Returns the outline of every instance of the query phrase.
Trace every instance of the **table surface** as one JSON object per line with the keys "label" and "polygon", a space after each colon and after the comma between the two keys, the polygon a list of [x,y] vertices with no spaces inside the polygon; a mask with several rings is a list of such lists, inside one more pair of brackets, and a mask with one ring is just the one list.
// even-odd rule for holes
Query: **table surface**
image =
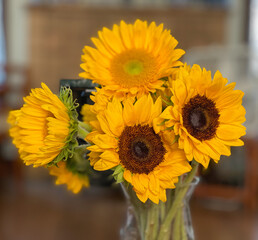
{"label": "table surface", "polygon": [[[25,181],[19,193],[11,181],[1,181],[0,177],[0,239],[3,240],[60,240],[78,240],[82,239],[93,240],[119,240],[119,228],[124,224],[126,213],[126,204],[119,188],[92,188],[89,190],[84,190],[80,195],[73,195],[66,191],[66,187],[56,186],[50,181],[45,182],[37,181]],[[258,239],[258,218],[257,211],[249,212],[245,211],[240,208],[223,208],[223,203],[212,204],[208,202],[193,199],[191,206],[194,229],[197,240],[214,240],[253,240]]]}

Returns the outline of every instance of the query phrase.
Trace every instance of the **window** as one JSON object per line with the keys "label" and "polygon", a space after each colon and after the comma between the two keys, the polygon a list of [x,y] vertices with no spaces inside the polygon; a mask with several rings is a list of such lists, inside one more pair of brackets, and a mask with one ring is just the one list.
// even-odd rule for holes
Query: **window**
{"label": "window", "polygon": [[4,23],[4,19],[3,4],[3,0],[0,0],[0,85],[4,83],[6,77],[5,74],[4,68],[6,61],[6,57],[5,40]]}

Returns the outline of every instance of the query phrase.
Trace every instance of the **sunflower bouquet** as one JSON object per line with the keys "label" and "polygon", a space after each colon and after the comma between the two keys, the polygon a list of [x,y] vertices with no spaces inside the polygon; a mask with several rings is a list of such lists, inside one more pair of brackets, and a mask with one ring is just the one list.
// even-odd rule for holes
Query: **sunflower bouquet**
{"label": "sunflower bouquet", "polygon": [[[89,176],[93,169],[97,171],[111,170],[113,177],[122,187],[131,204],[138,228],[135,234],[123,231],[124,239],[136,239],[138,233],[141,239],[174,240],[193,239],[193,235],[185,228],[184,212],[182,210],[183,203],[192,185],[196,184],[195,177],[199,164],[207,168],[212,158],[217,164],[221,155],[230,156],[230,146],[243,146],[243,141],[239,139],[245,134],[245,128],[242,124],[245,120],[245,110],[242,104],[243,91],[234,90],[235,83],[228,83],[218,70],[212,78],[210,71],[196,65],[190,66],[179,60],[185,52],[181,49],[176,48],[178,42],[163,25],[149,24],[145,21],[137,20],[131,25],[122,21],[111,30],[106,28],[98,32],[98,38],[91,38],[95,47],[85,46],[83,50],[80,78],[92,80],[97,86],[91,97],[93,105],[83,105],[81,112],[83,120],[79,121],[76,109],[78,105],[69,87],[63,87],[58,96],[52,93],[43,82],[41,88],[33,89],[30,95],[24,98],[24,104],[21,109],[10,112],[8,121],[11,125],[10,132],[13,142],[19,150],[20,157],[26,165],[41,166],[48,168],[50,174],[57,177],[56,184],[65,184],[76,194],[83,187],[89,187]],[[83,139],[86,144],[79,144],[79,139]],[[131,234],[131,238],[125,236]]]}

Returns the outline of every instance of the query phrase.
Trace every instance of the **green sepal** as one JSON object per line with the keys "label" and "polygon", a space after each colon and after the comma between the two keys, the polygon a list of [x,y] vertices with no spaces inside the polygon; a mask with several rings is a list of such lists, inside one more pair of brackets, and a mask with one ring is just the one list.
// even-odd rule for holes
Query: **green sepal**
{"label": "green sepal", "polygon": [[179,135],[175,135],[175,139],[173,140],[172,144],[177,143],[179,138]]}
{"label": "green sepal", "polygon": [[174,126],[172,126],[167,128],[165,129],[167,130],[174,130]]}
{"label": "green sepal", "polygon": [[166,97],[168,102],[169,102],[170,106],[174,106],[174,104],[171,99],[173,95],[173,94],[169,96],[164,96]]}
{"label": "green sepal", "polygon": [[[81,145],[76,147],[75,147],[73,155],[65,160],[66,162],[66,167],[68,171],[73,173],[73,175],[77,175],[80,178],[88,178],[91,174],[93,171],[92,166],[91,168],[90,162],[87,157],[88,150],[86,149],[87,145]],[[52,163],[57,167],[58,167],[57,163]],[[63,159],[59,160],[62,161],[62,160]]]}
{"label": "green sepal", "polygon": [[73,100],[73,96],[72,91],[70,88],[65,86],[66,87],[62,87],[59,94],[59,98],[67,108],[69,110],[68,113],[70,117],[70,118],[74,118],[74,116],[77,120],[78,114],[76,110],[76,109],[79,105],[76,100]]}
{"label": "green sepal", "polygon": [[72,139],[74,140],[69,141],[65,146],[62,151],[58,154],[56,158],[49,163],[48,162],[47,167],[52,167],[50,166],[56,165],[57,167],[57,163],[61,161],[67,161],[67,159],[72,157],[74,153],[74,149],[78,146],[78,143],[76,139]]}
{"label": "green sepal", "polygon": [[163,97],[162,100],[167,106],[174,106],[173,102],[172,102],[170,97],[168,96],[166,96],[166,101]]}
{"label": "green sepal", "polygon": [[76,109],[79,105],[73,98],[72,90],[68,87],[62,87],[60,91],[59,98],[63,103],[65,106],[67,110],[68,115],[70,119],[69,124],[69,133],[66,139],[65,144],[63,148],[56,158],[46,165],[49,167],[53,165],[57,165],[58,162],[63,161],[67,161],[68,158],[72,158],[75,151],[75,148],[78,147],[77,137],[78,135],[78,114],[76,110]]}
{"label": "green sepal", "polygon": [[160,80],[167,81],[168,81],[168,77],[166,76],[167,77],[160,78]]}
{"label": "green sepal", "polygon": [[125,181],[123,176],[124,172],[124,168],[120,165],[116,166],[118,167],[113,168],[114,171],[112,175],[116,181],[116,183],[120,183]]}
{"label": "green sepal", "polygon": [[69,136],[67,140],[68,141],[72,140],[70,139],[76,137],[77,137],[78,127],[78,114],[76,110],[76,109],[79,105],[76,100],[73,100],[73,96],[72,91],[69,87],[62,87],[60,91],[59,98],[63,103],[66,106],[68,115],[69,115],[70,120],[70,124],[69,129],[70,129]]}
{"label": "green sepal", "polygon": [[165,125],[166,120],[163,120],[161,123],[157,124],[157,126],[161,126]]}
{"label": "green sepal", "polygon": [[88,150],[86,149],[87,145],[80,145],[74,149],[74,153],[72,157],[67,159],[67,163],[66,166],[69,171],[79,175],[82,176],[88,176],[92,170],[92,168],[90,164],[90,162],[87,157]]}

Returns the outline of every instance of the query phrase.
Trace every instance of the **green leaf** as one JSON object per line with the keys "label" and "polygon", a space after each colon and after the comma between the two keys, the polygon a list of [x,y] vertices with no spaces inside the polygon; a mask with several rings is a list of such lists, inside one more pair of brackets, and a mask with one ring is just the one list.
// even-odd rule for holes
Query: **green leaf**
{"label": "green leaf", "polygon": [[117,183],[120,183],[124,181],[123,174],[123,172],[122,172],[118,174],[116,180]]}
{"label": "green leaf", "polygon": [[123,167],[120,165],[118,165],[115,169],[114,173],[113,174],[113,175],[117,175],[118,174],[122,171],[123,171]]}
{"label": "green leaf", "polygon": [[120,183],[124,181],[124,177],[123,176],[124,172],[124,168],[120,165],[118,165],[115,169],[114,167],[114,171],[112,175],[118,184],[119,183]]}

